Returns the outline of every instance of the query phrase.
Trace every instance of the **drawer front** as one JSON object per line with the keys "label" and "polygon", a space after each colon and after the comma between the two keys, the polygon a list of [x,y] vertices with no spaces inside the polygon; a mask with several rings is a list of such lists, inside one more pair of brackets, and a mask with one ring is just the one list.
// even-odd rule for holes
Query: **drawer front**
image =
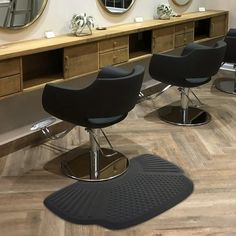
{"label": "drawer front", "polygon": [[175,40],[174,33],[174,28],[173,26],[171,27],[167,27],[162,29],[154,30],[153,29],[152,51],[153,53],[157,53],[166,51],[174,49],[174,38]]}
{"label": "drawer front", "polygon": [[211,20],[211,31],[210,35],[211,37],[215,37],[224,36],[227,30],[227,19],[226,15],[221,15],[223,16],[212,17]]}
{"label": "drawer front", "polygon": [[185,44],[186,44],[190,43],[194,41],[194,32],[189,32],[185,34],[185,36],[184,40]]}
{"label": "drawer front", "polygon": [[70,78],[72,77],[81,75],[98,70],[98,44],[96,43],[89,43],[87,44],[69,47],[64,49],[64,78]]}
{"label": "drawer front", "polygon": [[0,78],[0,97],[8,95],[22,91],[21,90],[21,81],[20,74],[16,74],[18,75],[15,75],[3,78]]}
{"label": "drawer front", "polygon": [[99,44],[99,52],[104,52],[128,47],[129,41],[129,40],[128,36],[121,36],[123,37],[118,37],[106,40],[100,41]]}
{"label": "drawer front", "polygon": [[108,65],[112,65],[117,64],[128,61],[129,57],[128,48],[122,48],[124,49],[120,49],[104,53],[101,53],[99,56],[99,67],[101,68]]}
{"label": "drawer front", "polygon": [[176,47],[180,47],[184,46],[184,40],[185,34],[178,34],[180,35],[176,35],[175,38],[175,47],[178,48]]}
{"label": "drawer front", "polygon": [[188,32],[188,33],[176,35],[175,38],[175,46],[176,48],[179,47],[183,46],[194,41],[194,33],[192,32]]}
{"label": "drawer front", "polygon": [[0,78],[9,76],[11,75],[20,74],[21,69],[20,68],[20,58],[15,58],[13,59],[9,59],[1,61],[0,62]]}
{"label": "drawer front", "polygon": [[194,23],[192,22],[187,22],[189,23],[180,24],[175,26],[175,33],[178,34],[182,34],[186,32],[189,32],[194,30]]}

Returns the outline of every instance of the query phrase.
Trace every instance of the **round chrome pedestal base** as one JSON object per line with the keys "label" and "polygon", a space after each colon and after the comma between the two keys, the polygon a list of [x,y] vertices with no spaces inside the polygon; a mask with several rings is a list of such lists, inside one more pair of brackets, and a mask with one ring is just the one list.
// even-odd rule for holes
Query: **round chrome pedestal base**
{"label": "round chrome pedestal base", "polygon": [[183,109],[179,106],[175,106],[169,105],[158,109],[158,112],[160,119],[168,123],[175,124],[173,125],[188,126],[197,126],[205,124],[209,122],[211,118],[210,114],[198,108],[193,107],[189,107],[188,110],[188,115],[186,121],[184,120],[183,115]]}
{"label": "round chrome pedestal base", "polygon": [[[85,181],[102,181],[114,178],[119,176],[123,174],[127,170],[129,163],[128,159],[122,154],[117,151],[115,155],[108,157],[104,156],[100,151],[99,154],[99,164],[98,162],[99,169],[99,173],[96,179],[91,178],[91,172],[90,165],[91,167],[90,154],[90,149],[84,149],[83,152],[77,155],[69,156],[68,158],[64,158],[61,163],[62,172],[67,176],[74,179]],[[102,150],[104,154],[108,155],[114,153],[114,150],[103,148]]]}
{"label": "round chrome pedestal base", "polygon": [[229,79],[220,79],[216,81],[215,85],[217,89],[223,92],[225,92],[231,94],[236,95],[236,87],[235,80],[233,79],[227,78]]}

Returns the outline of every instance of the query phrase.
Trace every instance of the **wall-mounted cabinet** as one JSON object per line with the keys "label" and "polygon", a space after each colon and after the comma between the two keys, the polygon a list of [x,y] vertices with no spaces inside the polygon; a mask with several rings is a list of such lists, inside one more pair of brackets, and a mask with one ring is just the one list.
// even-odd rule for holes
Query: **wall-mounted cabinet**
{"label": "wall-mounted cabinet", "polygon": [[185,45],[190,42],[197,42],[207,40],[224,36],[228,28],[228,12],[224,11],[209,11],[207,12],[198,12],[185,14],[181,17],[176,17],[169,20],[152,20],[139,23],[134,23],[111,27],[104,31],[94,31],[91,36],[81,37],[76,37],[72,35],[61,36],[50,39],[42,39],[16,43],[0,46],[0,98],[26,91],[28,89],[34,89],[42,87],[46,83],[53,81],[59,82],[65,79],[73,79],[92,72],[98,71],[98,69],[107,65],[114,65],[127,62],[132,59],[139,59],[147,55],[169,51]]}

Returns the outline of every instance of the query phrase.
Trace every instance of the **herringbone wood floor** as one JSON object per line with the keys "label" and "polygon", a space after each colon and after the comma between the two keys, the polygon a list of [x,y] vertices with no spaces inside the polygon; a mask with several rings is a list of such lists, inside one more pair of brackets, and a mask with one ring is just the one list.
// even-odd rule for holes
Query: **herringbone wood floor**
{"label": "herringbone wood floor", "polygon": [[117,236],[162,236],[177,235],[181,236],[198,235],[236,235],[236,108],[236,97],[216,91],[210,84],[194,90],[205,104],[203,108],[212,114],[212,122],[206,125],[197,127],[179,127],[163,123],[156,115],[156,109],[178,99],[179,95],[175,88],[170,89],[160,97],[153,100],[148,100],[138,104],[124,121],[105,130],[116,148],[131,157],[142,153],[153,153],[179,165],[184,169],[193,181],[195,185],[194,193],[186,200],[163,214],[135,227],[125,230],[113,231],[97,226],[85,226],[71,224],[60,219],[47,210],[43,204],[44,198],[51,193],[75,181],[49,172],[43,169],[44,164],[48,161],[82,143],[87,141],[85,131],[78,128],[61,141],[48,142],[37,146],[28,147],[0,159],[0,171],[2,176],[0,180],[0,235],[9,236]]}

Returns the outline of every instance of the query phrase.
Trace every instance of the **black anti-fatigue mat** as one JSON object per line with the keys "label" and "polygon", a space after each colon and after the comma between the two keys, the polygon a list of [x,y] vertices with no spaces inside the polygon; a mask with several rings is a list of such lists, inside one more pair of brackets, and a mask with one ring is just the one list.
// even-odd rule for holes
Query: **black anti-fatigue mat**
{"label": "black anti-fatigue mat", "polygon": [[112,180],[101,182],[84,182],[80,181],[54,193],[45,199],[44,203],[47,208],[63,219],[73,223],[82,224],[97,224],[112,229],[119,229],[129,227],[145,221],[171,208],[183,200],[191,194],[193,190],[193,183],[184,174],[182,170],[175,165],[156,156],[146,154],[137,157],[131,160],[129,169],[125,174]]}

